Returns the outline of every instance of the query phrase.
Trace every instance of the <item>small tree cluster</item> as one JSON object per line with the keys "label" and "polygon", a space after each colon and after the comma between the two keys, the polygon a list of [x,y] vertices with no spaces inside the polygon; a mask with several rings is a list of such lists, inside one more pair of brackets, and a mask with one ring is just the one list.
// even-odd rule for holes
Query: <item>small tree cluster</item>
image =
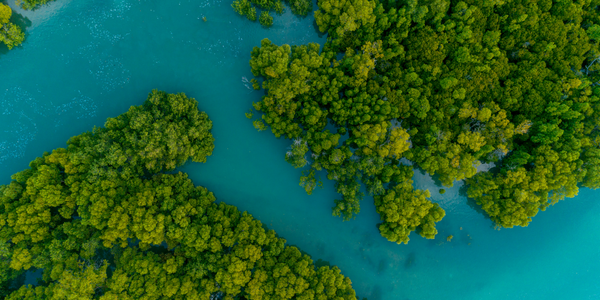
{"label": "small tree cluster", "polygon": [[0,42],[4,43],[8,48],[9,50],[16,46],[19,46],[24,40],[25,36],[20,27],[9,21],[12,15],[12,11],[10,7],[4,4],[0,3]]}
{"label": "small tree cluster", "polygon": [[[252,21],[257,21],[257,8],[261,10],[259,18],[258,18],[261,25],[268,27],[272,26],[273,22],[273,18],[270,14],[270,10],[279,15],[283,14],[284,10],[284,5],[282,0],[236,0],[230,5],[233,7],[234,11]],[[312,0],[290,0],[286,1],[289,5],[293,13],[300,16],[307,16],[312,9]]]}

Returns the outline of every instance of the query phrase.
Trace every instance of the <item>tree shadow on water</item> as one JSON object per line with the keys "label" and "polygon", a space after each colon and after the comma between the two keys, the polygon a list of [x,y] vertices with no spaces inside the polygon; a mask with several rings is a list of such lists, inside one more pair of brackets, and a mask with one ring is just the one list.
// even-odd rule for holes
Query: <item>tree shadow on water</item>
{"label": "tree shadow on water", "polygon": [[323,259],[319,259],[313,263],[318,270],[321,267],[326,266],[331,268],[332,266],[330,262],[329,261],[321,260]]}
{"label": "tree shadow on water", "polygon": [[[16,290],[20,287],[24,285],[27,277],[27,272],[23,272],[10,282],[9,286],[9,290]],[[36,283],[37,282],[34,282],[29,284],[33,284],[32,285]],[[36,272],[34,271],[27,271],[30,272]]]}
{"label": "tree shadow on water", "polygon": [[317,23],[315,19],[313,19],[313,27],[319,38],[323,38],[327,33],[324,33],[320,31]]}
{"label": "tree shadow on water", "polygon": [[418,171],[422,176],[426,177],[430,177],[433,181],[435,186],[440,188],[444,188],[444,186],[439,178],[440,178],[440,174],[437,173],[432,176],[424,169],[419,166],[420,165],[413,164],[413,172],[416,171]]}
{"label": "tree shadow on water", "polygon": [[490,219],[489,215],[481,208],[481,205],[477,204],[475,199],[473,198],[468,197],[467,193],[468,187],[465,183],[464,186],[463,184],[459,189],[459,196],[465,197],[467,200],[467,205],[473,209],[473,210],[482,215],[487,219]]}
{"label": "tree shadow on water", "polygon": [[381,289],[381,287],[377,285],[376,285],[374,286],[373,286],[372,290],[368,298],[368,300],[382,300]]}
{"label": "tree shadow on water", "polygon": [[405,269],[409,269],[413,267],[414,267],[416,260],[416,256],[415,252],[410,252],[406,258],[405,263],[404,265]]}
{"label": "tree shadow on water", "polygon": [[26,17],[18,13],[13,10],[10,20],[13,23],[18,26],[25,32],[27,28],[31,26],[32,24],[31,20],[30,20]]}
{"label": "tree shadow on water", "polygon": [[377,273],[380,274],[381,274],[385,272],[389,265],[389,261],[386,259],[381,259],[379,263],[377,269]]}
{"label": "tree shadow on water", "polygon": [[0,56],[7,54],[9,51],[8,47],[3,43],[0,43]]}

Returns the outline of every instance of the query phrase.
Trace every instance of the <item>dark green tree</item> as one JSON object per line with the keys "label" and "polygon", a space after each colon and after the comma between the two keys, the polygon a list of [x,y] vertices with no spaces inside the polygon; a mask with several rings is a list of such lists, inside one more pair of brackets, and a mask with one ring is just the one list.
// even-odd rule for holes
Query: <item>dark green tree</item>
{"label": "dark green tree", "polygon": [[[225,299],[356,299],[350,280],[342,275],[337,267],[323,267],[316,269],[310,257],[300,252],[248,214],[222,202],[217,205],[214,195],[205,188],[193,184],[186,174],[169,172],[189,159],[203,163],[212,154],[214,140],[210,132],[212,124],[205,113],[198,111],[197,102],[183,95],[153,91],[143,105],[131,107],[129,111],[115,118],[109,118],[104,127],[70,138],[67,148],[59,148],[30,163],[30,168],[14,175],[11,183],[0,188],[0,294],[7,299],[207,299],[214,297]],[[23,286],[14,291],[10,283],[17,275],[34,268],[44,270],[39,287]]]}
{"label": "dark green tree", "polygon": [[[388,220],[401,220],[414,194],[419,199],[427,193],[407,190],[411,175],[404,165],[411,164],[438,178],[444,186],[452,186],[455,181],[466,180],[468,192],[496,224],[501,227],[526,226],[537,213],[560,200],[577,194],[579,185],[592,188],[600,187],[600,119],[598,115],[600,90],[597,86],[600,68],[598,0],[580,2],[566,1],[465,1],[431,0],[419,1],[319,0],[315,18],[320,30],[329,35],[326,45],[278,46],[266,40],[252,50],[250,64],[254,75],[262,78],[262,87],[267,92],[260,102],[254,104],[263,131],[267,126],[277,138],[283,136],[294,141],[284,158],[295,167],[308,167],[299,183],[311,194],[318,181],[318,171],[323,170],[329,179],[334,180],[341,199],[335,200],[334,214],[349,219],[360,211],[361,181],[375,198],[383,222],[380,228],[383,235],[394,241],[406,241],[407,232],[418,229],[418,225],[393,227]],[[424,236],[433,237],[431,226],[444,214],[435,207],[436,217],[430,218]],[[401,187],[408,198],[397,199],[389,193]],[[481,163],[494,163],[495,167],[487,171],[477,172]],[[382,209],[385,195],[391,204]]]}

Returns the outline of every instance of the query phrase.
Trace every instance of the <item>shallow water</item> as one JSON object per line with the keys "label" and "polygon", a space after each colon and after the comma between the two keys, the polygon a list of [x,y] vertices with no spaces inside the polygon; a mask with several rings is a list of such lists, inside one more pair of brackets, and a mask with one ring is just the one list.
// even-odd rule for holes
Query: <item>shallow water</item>
{"label": "shallow water", "polygon": [[[599,299],[600,235],[600,191],[582,190],[576,198],[561,202],[536,216],[528,228],[494,230],[491,222],[467,204],[467,199],[459,195],[460,183],[448,190],[442,198],[432,179],[415,171],[416,186],[429,189],[433,199],[446,210],[447,216],[437,225],[440,232],[435,240],[426,240],[413,234],[408,245],[397,245],[387,241],[378,234],[376,227],[379,219],[370,196],[364,199],[361,212],[356,220],[344,222],[330,214],[336,196],[331,182],[325,182],[325,187],[308,197],[298,183],[300,173],[283,160],[289,141],[276,139],[269,133],[256,131],[244,115],[262,93],[246,88],[241,78],[253,78],[248,65],[251,49],[266,37],[278,44],[324,43],[315,28],[312,17],[301,19],[288,13],[275,19],[274,26],[267,30],[234,14],[229,1],[87,0],[58,0],[35,13],[14,9],[30,21],[24,46],[0,56],[0,184],[8,183],[10,175],[27,167],[29,161],[47,151],[64,146],[69,137],[103,124],[105,119],[123,113],[130,105],[140,105],[153,88],[174,92],[183,92],[199,101],[200,109],[208,113],[214,124],[215,151],[206,164],[190,163],[182,168],[196,183],[212,190],[218,199],[247,210],[293,244],[320,260],[339,266],[344,274],[350,277],[359,296],[371,299]],[[454,235],[452,242],[445,242],[448,235]]]}

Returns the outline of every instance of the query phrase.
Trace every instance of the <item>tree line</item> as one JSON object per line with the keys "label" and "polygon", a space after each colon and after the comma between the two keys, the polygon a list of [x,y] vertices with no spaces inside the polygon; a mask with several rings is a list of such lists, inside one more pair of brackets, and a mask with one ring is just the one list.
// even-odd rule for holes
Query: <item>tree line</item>
{"label": "tree line", "polygon": [[[249,21],[257,21],[257,8],[261,10],[258,19],[260,24],[267,28],[273,25],[273,18],[270,13],[272,11],[279,15],[283,14],[285,10],[285,7],[282,0],[234,0],[231,5],[235,11],[242,16],[245,16]],[[290,8],[293,14],[304,17],[308,15],[308,13],[312,11],[313,7],[312,0],[286,0],[286,2]]]}
{"label": "tree line", "polygon": [[[275,45],[266,39],[252,50],[250,63],[255,89],[265,89],[265,96],[252,106],[262,114],[253,123],[258,130],[270,129],[274,136],[292,140],[284,159],[297,168],[305,168],[299,182],[309,194],[319,185],[318,171],[324,171],[328,179],[333,180],[340,197],[335,203],[333,214],[350,220],[360,211],[361,185],[374,197],[376,208],[381,217],[380,233],[390,241],[407,243],[410,232],[416,231],[426,238],[433,238],[437,231],[434,224],[444,217],[444,210],[430,201],[428,192],[412,189],[413,168],[424,170],[448,187],[461,180],[466,182],[467,192],[499,227],[526,226],[538,212],[562,199],[575,196],[580,186],[594,188],[600,187],[599,82],[600,1],[502,0],[487,1],[411,0],[400,1],[374,0],[319,0],[314,16],[320,31],[328,34],[325,45]],[[493,163],[495,167],[484,172],[476,170],[483,163]]]}
{"label": "tree line", "polygon": [[[211,133],[212,124],[207,114],[198,110],[196,101],[181,94],[169,94],[154,90],[142,106],[132,106],[127,113],[106,120],[105,126],[70,138],[66,148],[56,149],[32,161],[29,168],[13,175],[10,184],[0,186],[0,296],[10,299],[319,299],[356,300],[350,280],[341,274],[338,267],[316,267],[310,257],[291,246],[249,214],[223,202],[215,204],[215,196],[205,188],[193,184],[186,174],[170,172],[187,161],[205,162],[214,149],[214,139]],[[37,286],[15,286],[14,279],[26,270],[43,269],[42,277]]]}

